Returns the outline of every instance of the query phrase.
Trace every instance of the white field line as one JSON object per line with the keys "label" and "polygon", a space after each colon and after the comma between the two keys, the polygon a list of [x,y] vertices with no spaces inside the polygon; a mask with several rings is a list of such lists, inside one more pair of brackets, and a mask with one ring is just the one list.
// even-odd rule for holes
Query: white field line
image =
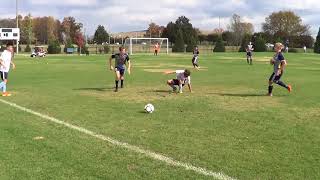
{"label": "white field line", "polygon": [[190,170],[203,175],[212,177],[221,180],[235,180],[235,179],[229,176],[228,176],[221,172],[215,172],[208,170],[204,168],[194,166],[190,164],[178,161],[170,157],[153,152],[152,151],[143,149],[137,146],[131,145],[127,143],[119,141],[110,137],[99,134],[81,127],[70,124],[60,120],[34,111],[29,109],[7,101],[2,99],[0,99],[0,103],[1,102],[15,108],[20,110],[34,115],[50,121],[60,125],[62,125],[85,134],[107,142],[113,145],[115,145],[126,149],[146,156],[155,160],[161,161],[169,165],[185,168],[186,170]]}

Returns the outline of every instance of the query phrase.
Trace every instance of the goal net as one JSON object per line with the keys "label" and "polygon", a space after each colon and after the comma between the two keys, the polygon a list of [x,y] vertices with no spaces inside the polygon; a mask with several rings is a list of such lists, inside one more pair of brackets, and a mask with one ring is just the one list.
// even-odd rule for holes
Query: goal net
{"label": "goal net", "polygon": [[169,42],[168,38],[127,38],[124,43],[124,47],[127,49],[130,54],[130,55],[142,53],[149,54],[154,54],[156,48],[157,50],[158,48],[158,53],[161,54],[168,54],[169,52]]}

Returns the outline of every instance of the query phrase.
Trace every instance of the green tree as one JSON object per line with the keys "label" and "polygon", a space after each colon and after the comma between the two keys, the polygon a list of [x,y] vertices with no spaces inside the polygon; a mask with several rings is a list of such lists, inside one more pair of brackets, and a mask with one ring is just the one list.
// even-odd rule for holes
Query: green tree
{"label": "green tree", "polygon": [[183,16],[180,16],[176,21],[176,28],[181,29],[183,36],[184,42],[187,46],[187,52],[192,52],[194,47],[198,41],[198,35],[197,31],[190,22],[190,21],[187,17]]}
{"label": "green tree", "polygon": [[215,44],[216,41],[217,43],[217,41],[221,35],[220,35],[216,33],[211,33],[213,34],[209,34],[207,37],[207,40],[213,44]]}
{"label": "green tree", "polygon": [[179,42],[178,43],[179,44],[187,44],[187,50],[188,52],[193,51],[194,46],[197,44],[198,40],[198,33],[197,29],[193,28],[193,26],[188,18],[184,16],[180,16],[175,22],[175,23],[172,22],[168,23],[167,27],[163,29],[162,37],[166,37],[170,39],[169,40],[175,44],[177,44],[178,37],[181,34],[177,31],[181,31],[182,37],[182,38],[179,37],[179,41],[183,40],[183,43]]}
{"label": "green tree", "polygon": [[216,44],[215,45],[215,49],[214,47],[213,52],[225,52],[226,51],[224,43],[222,37],[220,36],[217,40]]}
{"label": "green tree", "polygon": [[49,42],[48,49],[48,53],[51,54],[60,54],[61,52],[61,48],[60,44],[58,40],[52,40]]}
{"label": "green tree", "polygon": [[316,38],[316,41],[314,47],[314,52],[320,54],[320,27],[319,30],[318,34]]}
{"label": "green tree", "polygon": [[96,30],[94,35],[94,39],[93,40],[98,44],[102,44],[106,42],[108,42],[109,36],[109,35],[106,30],[104,26],[100,25],[99,25]]}
{"label": "green tree", "polygon": [[31,48],[29,44],[28,43],[24,51],[28,53],[29,52],[31,52]]}
{"label": "green tree", "polygon": [[255,40],[254,45],[255,43],[255,51],[258,52],[265,52],[267,50],[266,47],[266,41],[262,38],[264,37],[258,36]]}
{"label": "green tree", "polygon": [[185,50],[185,45],[183,37],[182,30],[180,29],[178,29],[177,34],[176,40],[172,50],[174,52],[184,52]]}
{"label": "green tree", "polygon": [[168,38],[171,43],[175,43],[176,33],[176,27],[175,23],[171,22],[169,23],[168,23],[166,27],[164,29],[162,33],[162,38]]}

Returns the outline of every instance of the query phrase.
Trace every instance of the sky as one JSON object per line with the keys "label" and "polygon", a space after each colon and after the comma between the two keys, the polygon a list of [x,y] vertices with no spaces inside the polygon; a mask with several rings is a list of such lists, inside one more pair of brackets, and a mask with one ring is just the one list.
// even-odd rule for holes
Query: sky
{"label": "sky", "polygon": [[[93,34],[98,25],[104,25],[110,33],[146,30],[150,21],[165,26],[168,22],[176,20],[179,16],[183,15],[189,18],[194,26],[203,30],[212,30],[219,27],[219,16],[221,28],[227,29],[231,16],[235,13],[241,16],[244,21],[252,23],[255,27],[255,31],[260,31],[262,23],[264,22],[266,17],[275,11],[286,10],[292,10],[302,18],[304,24],[309,24],[311,27],[311,33],[315,36],[319,30],[320,22],[320,3],[316,0],[282,0],[275,3],[277,1],[255,0],[163,0],[70,0],[19,0],[19,14],[26,15],[30,12],[32,16],[52,16],[61,20],[66,16],[71,16],[75,17],[77,21],[83,23],[85,29],[88,35]],[[15,0],[1,0],[0,13],[0,18],[15,18],[16,6]]]}

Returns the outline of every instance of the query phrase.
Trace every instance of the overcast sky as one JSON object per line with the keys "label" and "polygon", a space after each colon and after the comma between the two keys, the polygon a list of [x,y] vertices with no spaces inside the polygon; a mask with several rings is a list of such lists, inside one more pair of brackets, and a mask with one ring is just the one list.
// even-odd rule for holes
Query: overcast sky
{"label": "overcast sky", "polygon": [[[121,32],[147,29],[148,24],[152,21],[161,25],[165,25],[170,21],[175,21],[179,16],[184,15],[191,19],[192,24],[198,28],[206,30],[211,30],[219,26],[219,15],[221,18],[221,27],[226,29],[230,21],[230,17],[235,13],[239,15],[246,21],[253,23],[256,31],[261,30],[261,25],[264,21],[265,17],[275,11],[284,10],[292,10],[302,17],[303,23],[311,25],[312,34],[316,35],[320,25],[320,5],[319,0],[282,0],[275,3],[277,1],[255,0],[19,0],[19,13],[25,15],[30,13],[34,16],[53,16],[61,20],[66,16],[74,16],[78,21],[83,23],[88,33],[93,34],[95,29],[99,24],[103,25],[111,32]],[[0,13],[1,18],[15,18],[15,0],[1,0]]]}

